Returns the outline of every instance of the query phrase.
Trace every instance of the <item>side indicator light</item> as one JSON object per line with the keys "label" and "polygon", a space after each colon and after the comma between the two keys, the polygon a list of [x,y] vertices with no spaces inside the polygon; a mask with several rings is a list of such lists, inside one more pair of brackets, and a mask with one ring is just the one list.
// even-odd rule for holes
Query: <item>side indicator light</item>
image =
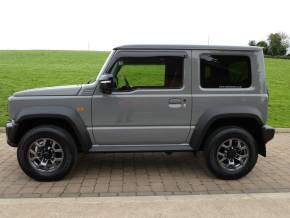
{"label": "side indicator light", "polygon": [[85,107],[81,106],[78,106],[75,108],[76,112],[82,113],[80,112],[85,112]]}

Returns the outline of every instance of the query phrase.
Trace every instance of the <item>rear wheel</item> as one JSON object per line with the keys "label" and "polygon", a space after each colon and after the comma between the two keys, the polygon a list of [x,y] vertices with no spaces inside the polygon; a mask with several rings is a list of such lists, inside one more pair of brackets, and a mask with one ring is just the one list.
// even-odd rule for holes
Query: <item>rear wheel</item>
{"label": "rear wheel", "polygon": [[37,180],[44,181],[51,181],[58,180],[62,178],[68,173],[70,172],[75,165],[77,161],[77,148],[75,143],[73,139],[69,133],[65,130],[56,126],[40,126],[30,130],[24,135],[19,144],[17,152],[17,156],[20,166],[25,173],[29,176]]}
{"label": "rear wheel", "polygon": [[252,135],[247,131],[239,127],[232,126],[221,128],[213,132],[206,141],[205,146],[204,152],[206,161],[209,168],[217,177],[224,179],[237,179],[243,177],[251,171],[255,165],[258,157],[256,142]]}

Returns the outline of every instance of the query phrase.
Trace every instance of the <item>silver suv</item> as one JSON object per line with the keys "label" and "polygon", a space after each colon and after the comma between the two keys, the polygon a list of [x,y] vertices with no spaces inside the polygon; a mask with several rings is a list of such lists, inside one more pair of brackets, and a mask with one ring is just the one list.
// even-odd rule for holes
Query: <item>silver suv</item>
{"label": "silver suv", "polygon": [[274,129],[266,125],[268,96],[265,80],[264,59],[262,49],[254,47],[205,46],[182,45],[131,45],[114,48],[94,83],[89,84],[35,89],[18,92],[9,98],[9,120],[6,128],[8,144],[17,148],[17,155],[20,166],[26,174],[35,179],[45,181],[61,179],[75,167],[79,153],[98,152],[174,152],[185,151],[192,152],[203,151],[208,166],[214,175],[223,179],[237,179],[249,173],[256,163],[258,155],[266,156],[265,144],[274,137]]}

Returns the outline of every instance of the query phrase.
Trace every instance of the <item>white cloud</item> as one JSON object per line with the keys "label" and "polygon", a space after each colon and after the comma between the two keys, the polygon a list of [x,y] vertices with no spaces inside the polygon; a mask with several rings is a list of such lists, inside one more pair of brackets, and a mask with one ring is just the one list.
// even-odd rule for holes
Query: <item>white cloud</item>
{"label": "white cloud", "polygon": [[200,1],[186,0],[173,1],[167,0],[124,0],[120,1],[106,0],[44,0],[0,0],[0,49],[74,49],[87,50],[88,46],[93,50],[109,50],[113,47],[122,44],[147,43],[206,44],[210,35],[210,44],[241,45],[247,45],[249,39],[261,40],[266,38],[269,33],[282,31],[290,34],[289,11],[290,2],[281,0],[270,1],[238,0],[240,1],[220,0],[216,1],[204,0]]}

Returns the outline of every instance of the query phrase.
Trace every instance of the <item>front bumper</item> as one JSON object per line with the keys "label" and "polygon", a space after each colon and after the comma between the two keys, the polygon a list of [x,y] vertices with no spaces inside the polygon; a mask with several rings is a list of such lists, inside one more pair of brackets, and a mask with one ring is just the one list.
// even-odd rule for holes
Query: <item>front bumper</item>
{"label": "front bumper", "polygon": [[6,125],[6,129],[7,143],[8,144],[13,147],[17,147],[16,134],[18,128],[18,124],[17,124],[12,120],[13,121],[8,121]]}
{"label": "front bumper", "polygon": [[270,126],[266,125],[262,126],[262,137],[263,141],[265,144],[273,138],[275,133],[275,129]]}

